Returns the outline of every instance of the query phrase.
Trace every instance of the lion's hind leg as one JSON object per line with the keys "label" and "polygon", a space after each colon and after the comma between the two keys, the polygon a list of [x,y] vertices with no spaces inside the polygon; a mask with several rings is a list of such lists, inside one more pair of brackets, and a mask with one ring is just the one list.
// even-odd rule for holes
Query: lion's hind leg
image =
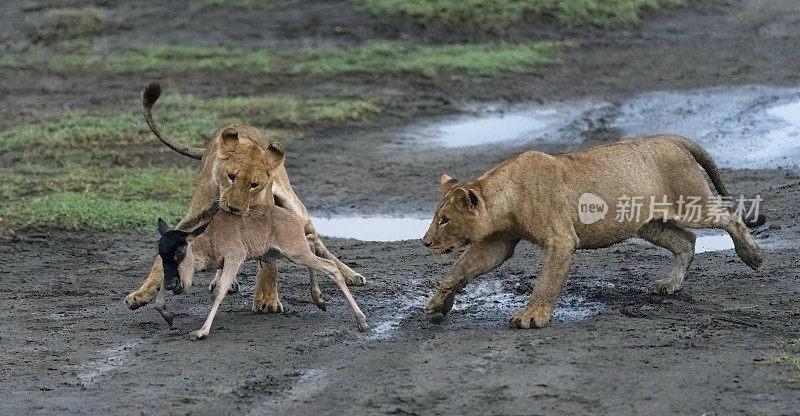
{"label": "lion's hind leg", "polygon": [[756,269],[760,267],[763,262],[763,253],[761,249],[752,237],[747,227],[741,217],[732,212],[724,212],[718,216],[711,218],[706,218],[701,221],[686,221],[683,219],[676,219],[681,225],[692,228],[716,228],[725,230],[733,240],[735,252],[749,267]]}
{"label": "lion's hind leg", "polygon": [[687,271],[694,254],[696,235],[671,220],[664,222],[658,219],[654,219],[647,223],[639,229],[638,234],[641,238],[672,252],[674,256],[673,264],[666,277],[655,281],[650,287],[650,292],[660,294],[671,294],[680,290]]}

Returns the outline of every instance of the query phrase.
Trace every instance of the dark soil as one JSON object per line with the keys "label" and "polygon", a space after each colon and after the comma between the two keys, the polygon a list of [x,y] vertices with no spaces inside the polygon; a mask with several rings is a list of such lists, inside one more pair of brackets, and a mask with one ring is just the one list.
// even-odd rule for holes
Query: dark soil
{"label": "dark soil", "polygon": [[[336,414],[799,414],[798,370],[771,359],[781,352],[781,343],[800,335],[800,321],[794,314],[800,289],[797,218],[800,213],[800,174],[793,170],[724,170],[727,187],[746,194],[761,193],[770,223],[755,233],[766,252],[764,266],[754,273],[730,251],[697,254],[682,292],[666,297],[648,295],[645,288],[667,271],[670,259],[660,248],[633,242],[602,250],[580,252],[556,318],[544,330],[509,330],[505,320],[526,301],[540,261],[539,250],[525,243],[510,262],[464,290],[449,318],[440,326],[426,323],[422,308],[453,260],[438,261],[417,241],[378,243],[326,238],[329,248],[368,279],[368,285],[351,289],[374,329],[373,334],[358,333],[346,304],[330,281],[322,285],[329,302],[327,313],[316,309],[307,294],[307,272],[295,266],[283,266],[280,290],[286,314],[252,315],[249,308],[254,272],[252,265],[240,275],[242,293],[226,298],[207,341],[190,342],[187,333],[200,327],[210,305],[209,274],[201,274],[188,294],[167,299],[177,323],[172,331],[149,306],[131,313],[121,299],[142,282],[155,253],[155,233],[114,233],[23,230],[0,242],[0,279],[4,301],[0,313],[0,413],[215,414],[245,413]],[[527,149],[523,145],[485,146],[479,150],[429,148],[402,137],[409,125],[460,112],[466,102],[555,102],[589,96],[615,100],[640,91],[748,84],[800,85],[800,5],[794,0],[704,2],[651,14],[638,29],[607,31],[556,27],[548,21],[514,25],[502,39],[552,38],[575,41],[559,63],[493,78],[430,79],[410,73],[385,77],[357,73],[343,79],[264,78],[239,74],[134,73],[113,75],[83,72],[56,74],[36,69],[0,69],[0,127],[56,115],[65,108],[110,111],[138,107],[139,87],[157,77],[170,90],[208,95],[286,93],[314,96],[345,89],[354,95],[378,94],[389,108],[378,118],[356,127],[312,131],[289,148],[287,168],[297,193],[314,214],[430,214],[437,200],[437,177],[444,171],[460,177],[474,177],[498,161]],[[161,40],[206,45],[237,44],[243,47],[354,44],[373,39],[404,39],[425,43],[489,40],[498,37],[368,16],[341,2],[277,2],[252,10],[223,10],[198,2],[94,2],[121,23],[95,43],[109,52],[137,42]],[[33,29],[50,2],[10,1],[0,14],[0,49],[43,44]],[[541,150],[559,152],[610,140],[615,133],[589,122],[565,127],[564,132],[583,140],[546,145]],[[191,163],[156,147],[155,164]],[[591,313],[571,317],[570,312],[586,309]]]}

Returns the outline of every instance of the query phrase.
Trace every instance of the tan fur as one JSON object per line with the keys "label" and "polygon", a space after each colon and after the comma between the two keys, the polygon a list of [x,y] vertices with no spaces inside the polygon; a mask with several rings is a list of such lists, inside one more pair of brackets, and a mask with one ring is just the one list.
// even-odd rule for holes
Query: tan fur
{"label": "tan fur", "polygon": [[[302,218],[304,222],[305,233],[313,237],[315,253],[319,256],[334,261],[348,285],[364,285],[365,278],[351,269],[328,251],[317,234],[306,209],[293,190],[283,163],[283,149],[278,143],[269,141],[263,132],[251,126],[237,125],[228,126],[218,130],[205,148],[191,148],[176,142],[165,135],[152,118],[151,108],[162,92],[157,84],[149,84],[144,90],[143,111],[147,122],[156,136],[166,145],[180,153],[195,158],[202,157],[201,168],[198,176],[196,188],[186,215],[179,226],[189,218],[195,217],[205,208],[218,200],[223,209],[230,212],[234,210],[240,215],[267,205],[271,205],[276,201]],[[277,290],[277,267],[271,259],[259,268],[252,308],[254,312],[283,312],[284,308],[279,298]],[[155,299],[163,282],[163,272],[161,262],[155,261],[146,280],[139,289],[126,296],[125,301],[130,309],[136,309],[149,303]],[[160,302],[155,305],[164,316],[163,306]],[[236,174],[236,179],[231,181],[227,174]],[[250,184],[257,184],[257,188],[250,188]],[[238,286],[234,279],[233,288]]]}
{"label": "tan fur", "polygon": [[[422,241],[436,253],[446,253],[467,245],[466,250],[449,272],[426,308],[428,318],[435,322],[441,321],[452,306],[455,294],[478,276],[496,268],[512,255],[516,244],[523,239],[531,241],[544,249],[544,260],[527,308],[515,314],[511,320],[513,326],[524,328],[544,326],[550,318],[567,277],[575,250],[606,247],[637,236],[669,250],[675,255],[674,264],[667,277],[652,283],[651,292],[669,294],[679,290],[694,252],[695,235],[685,228],[722,228],[732,236],[738,256],[749,266],[756,268],[762,264],[762,252],[750,235],[742,219],[727,210],[719,220],[706,218],[706,212],[700,221],[689,221],[677,215],[679,197],[700,197],[703,207],[713,195],[698,165],[703,166],[720,192],[726,194],[713,160],[698,144],[680,136],[660,135],[646,138],[630,139],[574,153],[555,156],[530,151],[500,164],[476,180],[460,184],[445,174],[441,180],[443,199],[436,211],[434,219]],[[609,215],[592,225],[579,221],[578,200],[583,193],[598,195],[609,205]],[[618,198],[624,196],[645,196],[639,220],[617,222],[613,213]],[[658,203],[664,195],[671,204],[664,215],[659,212],[650,220],[650,196],[655,196]]]}
{"label": "tan fur", "polygon": [[[343,277],[333,261],[318,257],[312,252],[304,231],[304,221],[297,215],[286,209],[272,205],[266,205],[240,216],[220,211],[213,216],[205,231],[195,238],[189,240],[185,259],[180,263],[179,272],[182,285],[187,289],[191,286],[195,270],[223,269],[219,278],[214,304],[202,328],[189,334],[193,340],[205,338],[208,334],[217,310],[225,296],[243,262],[250,259],[271,260],[281,256],[329,276],[343,292],[355,314],[359,330],[365,331],[369,329],[364,315],[349,292]],[[312,279],[312,287],[316,285]]]}

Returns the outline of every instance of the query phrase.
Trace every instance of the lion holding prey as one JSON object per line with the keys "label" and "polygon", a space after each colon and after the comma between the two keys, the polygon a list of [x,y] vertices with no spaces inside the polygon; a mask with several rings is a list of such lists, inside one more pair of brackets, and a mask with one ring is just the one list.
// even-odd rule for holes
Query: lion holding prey
{"label": "lion holding prey", "polygon": [[[240,216],[269,204],[279,205],[295,213],[303,219],[305,230],[317,256],[333,261],[348,285],[363,285],[365,280],[329,252],[317,235],[305,207],[293,191],[284,166],[284,151],[278,143],[268,141],[264,133],[258,129],[250,126],[234,125],[219,129],[214,135],[206,148],[193,148],[177,142],[166,135],[153,119],[151,110],[161,93],[160,84],[152,83],[146,86],[142,93],[144,117],[151,130],[165,145],[183,155],[202,161],[196,188],[186,215],[177,228],[181,228],[188,219],[195,217],[215,202],[226,212]],[[277,290],[277,267],[274,259],[260,263],[252,308],[254,312],[283,312],[284,308],[279,298]],[[163,287],[164,273],[161,261],[155,261],[146,280],[138,290],[129,294],[124,300],[130,309],[136,309],[149,303],[159,297],[156,307],[169,322],[169,317],[163,309]],[[211,286],[212,290],[222,274],[218,272]],[[232,290],[238,286],[234,280]]]}
{"label": "lion holding prey", "polygon": [[[519,328],[542,327],[549,321],[566,280],[575,250],[603,248],[637,236],[672,252],[675,259],[666,277],[653,283],[649,291],[668,295],[679,290],[694,254],[695,235],[686,228],[721,228],[732,237],[736,253],[750,268],[757,269],[762,263],[762,252],[745,227],[763,225],[764,216],[747,223],[728,206],[717,203],[714,215],[686,215],[681,211],[686,200],[693,200],[703,207],[712,206],[718,198],[713,195],[698,165],[703,166],[720,197],[729,196],[714,162],[703,148],[691,140],[676,135],[657,135],[628,139],[578,152],[554,156],[535,151],[527,152],[498,165],[474,181],[461,183],[444,174],[440,181],[443,198],[422,243],[436,253],[445,254],[466,246],[465,251],[451,269],[426,307],[427,319],[435,323],[441,322],[452,307],[456,293],[479,276],[496,268],[512,256],[517,243],[524,238],[538,245],[544,250],[543,263],[527,307],[511,316],[510,325]],[[592,194],[612,206],[621,198],[640,197],[642,215],[618,220],[613,214],[588,224],[580,220],[578,208],[581,195]]]}

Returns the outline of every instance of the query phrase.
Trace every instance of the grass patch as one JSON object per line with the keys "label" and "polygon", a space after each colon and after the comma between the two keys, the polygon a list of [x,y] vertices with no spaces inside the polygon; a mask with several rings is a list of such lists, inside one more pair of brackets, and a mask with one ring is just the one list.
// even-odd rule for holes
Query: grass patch
{"label": "grass patch", "polygon": [[376,42],[346,51],[318,49],[306,51],[303,57],[287,65],[288,72],[321,75],[332,75],[350,72],[416,72],[432,77],[444,72],[462,72],[472,75],[494,75],[502,71],[521,72],[535,65],[553,61],[553,56],[559,45],[553,42],[536,42],[521,44],[500,43],[496,44],[471,44],[424,46],[413,46],[392,42]]}
{"label": "grass patch", "polygon": [[204,4],[205,3],[209,5],[228,6],[233,6],[249,8],[252,7],[270,2],[275,2],[275,0],[204,0]]}
{"label": "grass patch", "polygon": [[487,76],[503,71],[523,71],[535,65],[553,61],[561,45],[556,42],[532,42],[520,44],[502,43],[419,46],[395,42],[372,42],[352,48],[311,48],[295,50],[278,49],[253,51],[234,48],[205,48],[181,45],[150,44],[119,54],[103,55],[84,49],[65,54],[57,54],[43,61],[34,52],[10,57],[8,61],[18,65],[31,66],[44,65],[58,71],[79,69],[83,70],[98,69],[110,72],[154,71],[177,71],[218,70],[283,74],[303,74],[333,76],[355,72],[375,72],[379,73],[414,72],[429,76],[434,76],[445,73]]}
{"label": "grass patch", "polygon": [[98,10],[94,8],[82,8],[72,9],[66,8],[64,9],[50,9],[46,11],[40,23],[37,28],[37,32],[39,36],[45,39],[70,39],[82,37],[99,33],[113,26],[105,21],[102,13]]}
{"label": "grass patch", "polygon": [[89,228],[103,230],[134,229],[155,228],[156,220],[160,217],[171,223],[175,223],[185,213],[186,203],[182,201],[159,202],[155,201],[127,201],[103,197],[89,193],[57,193],[35,198],[21,204],[15,204],[13,212],[9,207],[4,207],[0,213],[0,219],[4,222],[9,220],[18,225],[35,226],[51,226],[66,229],[84,229]]}
{"label": "grass patch", "polygon": [[15,69],[23,68],[27,66],[25,62],[18,56],[14,54],[8,53],[0,54],[0,67],[10,68]]}
{"label": "grass patch", "polygon": [[796,370],[800,370],[800,338],[791,340],[781,342],[782,352],[776,356],[772,357],[772,361],[785,363],[791,366]]}
{"label": "grass patch", "polygon": [[24,165],[0,170],[0,175],[5,179],[0,187],[0,196],[8,197],[27,198],[62,192],[92,192],[122,200],[160,200],[179,199],[187,201],[193,192],[196,173],[195,168],[131,167],[47,167],[40,165]]}
{"label": "grass patch", "polygon": [[[315,125],[334,125],[362,121],[367,117],[381,112],[380,106],[368,101],[344,99],[306,99],[289,96],[223,97],[213,98],[203,98],[191,95],[168,94],[158,104],[156,117],[168,132],[177,139],[197,146],[203,146],[214,131],[222,125],[237,123],[249,124],[264,129],[285,143],[292,135],[285,132],[275,132],[275,128],[303,128]],[[101,115],[77,113],[68,113],[57,120],[13,127],[0,133],[0,152],[21,151],[23,158],[50,157],[63,157],[73,154],[75,150],[92,150],[142,144],[157,145],[141,114],[137,111],[113,115]]]}
{"label": "grass patch", "polygon": [[526,13],[553,16],[559,23],[597,26],[607,28],[618,26],[628,26],[638,23],[643,12],[666,6],[673,6],[685,4],[687,0],[352,0],[356,5],[377,16],[399,16],[422,22],[439,22],[479,30],[501,30],[522,19]]}
{"label": "grass patch", "polygon": [[[0,205],[0,222],[16,226],[50,226],[69,229],[93,228],[105,230],[153,227],[158,216],[171,220],[179,219],[184,212],[194,190],[196,168],[158,168],[152,167],[130,168],[47,168],[36,165],[28,165],[0,173],[6,179],[0,187],[0,201],[6,201]],[[15,200],[12,208],[9,200]]]}

